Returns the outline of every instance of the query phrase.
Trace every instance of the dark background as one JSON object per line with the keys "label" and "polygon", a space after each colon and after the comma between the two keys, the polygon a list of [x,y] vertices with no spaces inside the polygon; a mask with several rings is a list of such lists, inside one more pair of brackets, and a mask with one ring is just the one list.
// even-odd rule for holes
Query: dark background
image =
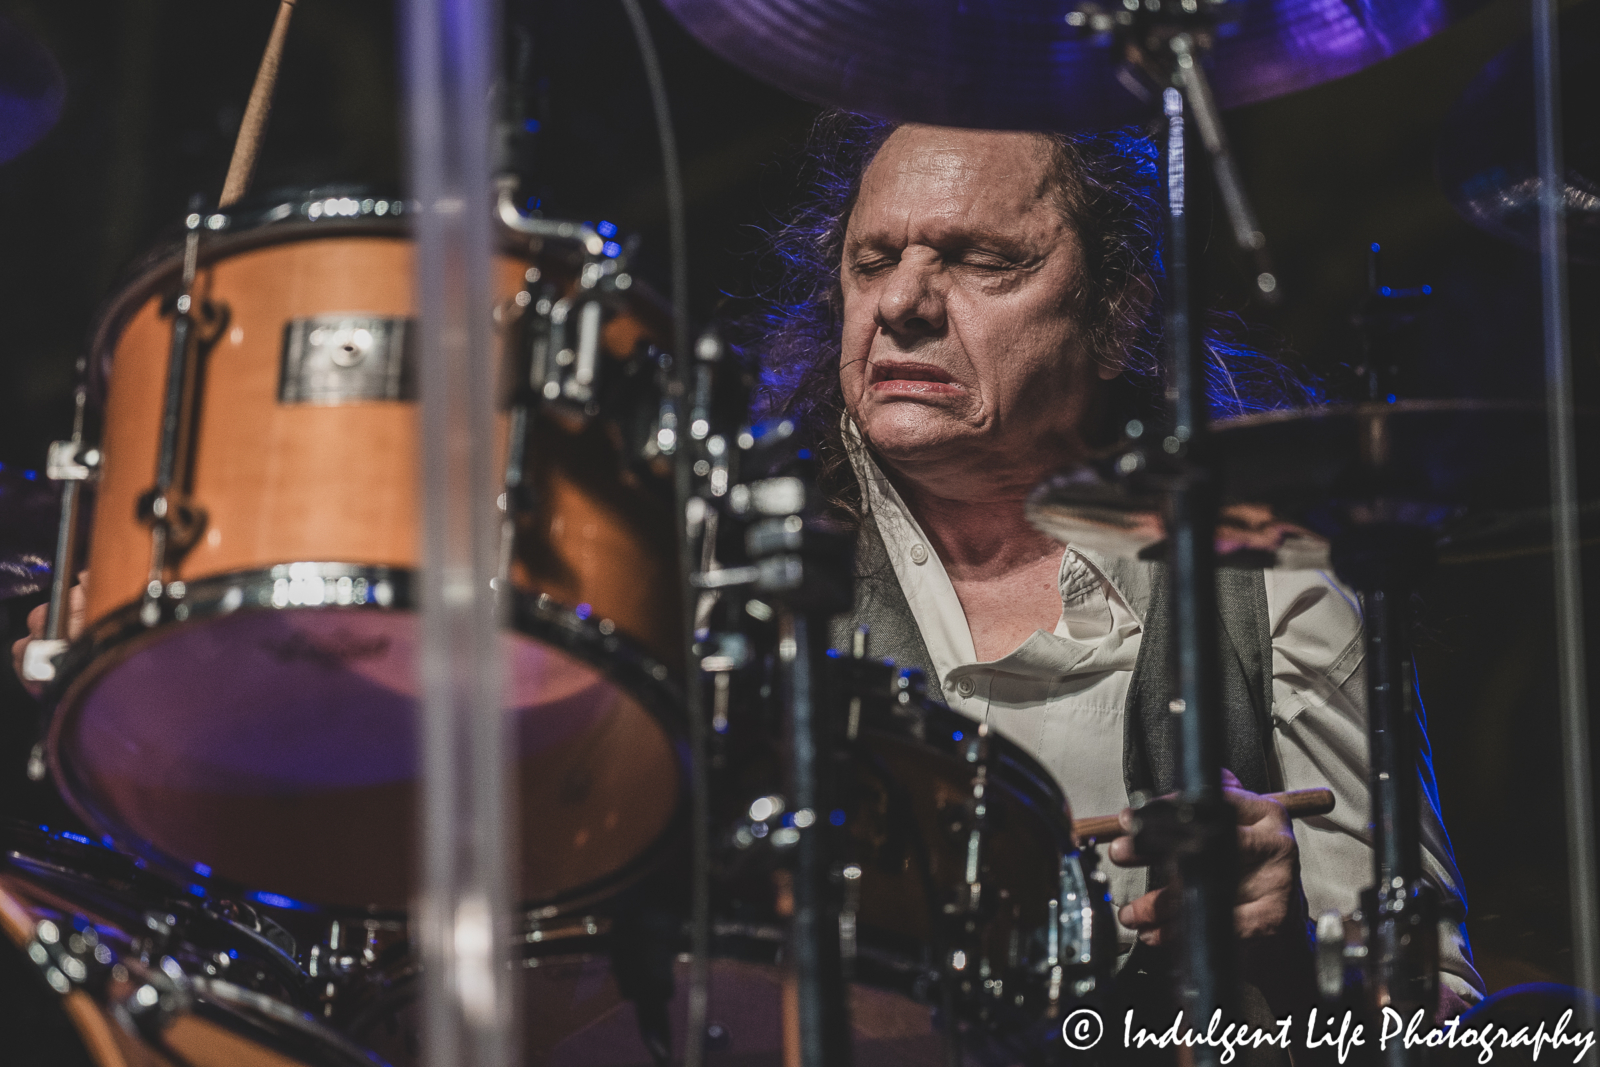
{"label": "dark background", "polygon": [[[1219,240],[1208,247],[1218,302],[1268,330],[1289,356],[1337,387],[1357,355],[1350,317],[1366,290],[1366,246],[1383,242],[1387,284],[1432,284],[1437,295],[1417,326],[1409,378],[1412,395],[1542,396],[1537,264],[1532,254],[1475,231],[1454,212],[1434,177],[1434,147],[1449,106],[1482,65],[1526,30],[1527,0],[1495,0],[1448,33],[1352,78],[1228,113],[1227,123],[1287,294],[1277,310],[1249,305],[1243,267]],[[0,168],[0,459],[6,484],[42,466],[47,442],[69,432],[74,363],[120,272],[198,193],[215,200],[276,0],[0,0],[0,9],[47,43],[66,73],[69,94],[62,122],[38,146]],[[1419,658],[1445,812],[1471,896],[1470,932],[1488,986],[1571,977],[1554,663],[1550,555],[1534,552],[1440,569],[1426,593]],[[507,1],[507,55],[524,70],[525,109],[539,120],[531,188],[549,214],[614,222],[643,239],[639,269],[665,292],[665,205],[654,131],[633,39],[616,4]],[[756,253],[791,194],[798,149],[816,109],[737,73],[652,7],[686,169],[694,314],[700,319],[747,310],[771,275]],[[297,10],[256,189],[350,181],[398,192],[402,175],[392,0],[306,0]],[[51,796],[22,777],[38,713],[8,672],[0,674],[0,814],[58,818]],[[1592,401],[1600,371],[1596,269],[1574,266],[1571,284],[1575,364],[1583,397]],[[1595,604],[1600,557],[1587,551],[1588,604]],[[11,637],[37,597],[8,603]]]}

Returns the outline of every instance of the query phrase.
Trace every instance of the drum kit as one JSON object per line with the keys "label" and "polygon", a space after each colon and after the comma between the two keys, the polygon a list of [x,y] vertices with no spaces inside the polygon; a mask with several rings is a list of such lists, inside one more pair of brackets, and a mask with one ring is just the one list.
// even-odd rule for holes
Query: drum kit
{"label": "drum kit", "polygon": [[[1051,1063],[1070,1054],[1055,1034],[1074,1006],[1109,1004],[1117,953],[1115,926],[1093,846],[1123,831],[1107,819],[1073,821],[1062,788],[1022,749],[927,697],[920,675],[871,658],[865,632],[846,650],[826,650],[826,619],[851,606],[852,540],[828,525],[792,423],[748,416],[754,369],[710,331],[688,352],[673,352],[674,312],[628,271],[628,246],[589,226],[525,216],[502,187],[492,268],[494,356],[507,371],[496,433],[504,520],[498,597],[518,836],[514,959],[525,1062],[580,1065],[715,1062]],[[418,867],[421,445],[413,203],[350,187],[193,207],[180,230],[136,265],[100,318],[81,371],[73,436],[51,448],[48,476],[61,489],[47,635],[30,646],[27,673],[50,686],[35,773],[49,777],[94,836],[40,825],[12,829],[0,873],[0,930],[66,1012],[79,1056],[94,1064],[415,1064],[424,1023],[412,908]],[[1402,595],[1441,552],[1550,536],[1541,408],[1507,402],[1371,401],[1206,424],[1198,377],[1178,373],[1175,420],[1039,487],[1029,515],[1058,539],[1166,558],[1181,603],[1210,580],[1208,536],[1217,500],[1265,504],[1297,525],[1268,550],[1221,558],[1215,565],[1333,566],[1365,594],[1371,626],[1377,867],[1361,936],[1321,930],[1322,993],[1344,998],[1350,968],[1375,1004],[1428,1002],[1432,892],[1420,877],[1406,674]],[[1263,296],[1278,289],[1215,112],[1357,71],[1446,28],[1466,5],[1433,0],[1356,7],[1292,0],[921,6],[906,0],[667,0],[670,11],[715,52],[805,98],[913,120],[1015,129],[1102,126],[1162,113],[1178,196],[1206,158]],[[1193,1004],[1225,1000],[1228,936],[1206,921],[1233,891],[1209,871],[1218,769],[1195,757],[1171,808],[1148,807],[1139,832],[1168,841],[1191,897],[1186,984]],[[46,56],[33,86],[0,85],[7,157],[48,128],[61,104]],[[1188,752],[1207,750],[1205,671],[1178,680]],[[45,561],[18,551],[4,561],[8,597],[42,589]],[[86,570],[83,633],[68,641],[69,587]],[[1170,322],[1177,372],[1202,357],[1182,322]],[[1177,200],[1168,281],[1187,278]],[[691,710],[706,715],[702,766],[690,765]],[[5,22],[0,51],[44,55]],[[1295,813],[1327,810],[1327,795],[1286,798]],[[691,801],[697,772],[709,788],[700,825]],[[686,665],[684,619],[695,619],[694,659]],[[1204,649],[1207,619],[1185,639]]]}

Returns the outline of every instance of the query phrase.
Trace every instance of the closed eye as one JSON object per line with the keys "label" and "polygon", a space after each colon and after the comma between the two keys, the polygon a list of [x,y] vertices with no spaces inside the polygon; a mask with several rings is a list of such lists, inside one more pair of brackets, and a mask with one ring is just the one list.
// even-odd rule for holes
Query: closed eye
{"label": "closed eye", "polygon": [[861,276],[872,276],[893,268],[897,263],[898,259],[880,254],[868,254],[853,258],[849,266],[852,272]]}
{"label": "closed eye", "polygon": [[954,259],[959,265],[988,270],[1004,271],[1015,269],[1023,265],[1014,259],[999,253],[982,249],[963,249]]}

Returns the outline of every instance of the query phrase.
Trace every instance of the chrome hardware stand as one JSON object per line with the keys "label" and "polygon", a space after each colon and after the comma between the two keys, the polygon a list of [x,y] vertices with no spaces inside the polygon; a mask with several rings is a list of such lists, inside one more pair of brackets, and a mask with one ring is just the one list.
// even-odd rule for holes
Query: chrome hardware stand
{"label": "chrome hardware stand", "polygon": [[584,253],[577,295],[564,299],[535,266],[527,269],[524,288],[499,309],[498,323],[508,336],[519,321],[524,331],[520,348],[527,361],[525,376],[519,379],[512,390],[505,468],[502,476],[500,552],[496,589],[508,589],[518,497],[524,492],[524,465],[530,420],[542,404],[557,404],[587,418],[598,412],[597,398],[602,386],[601,330],[604,320],[603,296],[628,289],[632,283],[624,257],[605,257],[605,240],[592,227],[579,223],[550,220],[522,213],[516,203],[517,177],[505,174],[497,179],[496,215],[501,226],[528,238],[535,254],[547,243],[576,247]]}
{"label": "chrome hardware stand", "polygon": [[[1432,1016],[1438,1001],[1438,897],[1435,889],[1423,880],[1419,798],[1417,719],[1409,630],[1410,597],[1435,560],[1434,534],[1430,528],[1393,522],[1376,522],[1352,527],[1332,539],[1332,560],[1338,577],[1362,592],[1366,640],[1367,690],[1375,886],[1363,894],[1362,906],[1368,937],[1368,998],[1374,1011],[1389,1006],[1407,1017],[1419,1007]],[[1421,1050],[1395,1041],[1384,1056],[1395,1067],[1419,1063]],[[1373,501],[1373,510],[1381,513],[1382,501]]]}
{"label": "chrome hardware stand", "polygon": [[1212,168],[1216,188],[1237,247],[1253,258],[1257,272],[1255,283],[1258,296],[1273,305],[1281,300],[1279,281],[1273,269],[1266,242],[1234,162],[1211,87],[1202,65],[1217,23],[1239,15],[1241,6],[1229,0],[1145,0],[1143,5],[1082,0],[1066,15],[1066,23],[1128,58],[1121,83],[1136,92],[1154,88],[1153,98],[1169,87],[1180,90]]}
{"label": "chrome hardware stand", "polygon": [[[1192,137],[1185,112],[1189,99],[1175,87],[1162,93],[1167,123],[1167,340],[1171,431],[1162,449],[1176,460],[1168,487],[1169,572],[1174,629],[1174,670],[1171,709],[1178,721],[1178,808],[1189,831],[1173,851],[1181,890],[1181,997],[1190,1027],[1203,1031],[1215,1009],[1231,1007],[1235,993],[1235,953],[1232,912],[1235,895],[1235,814],[1223,798],[1221,783],[1222,713],[1215,659],[1217,652],[1214,549],[1216,500],[1203,453],[1207,421],[1206,350],[1199,318],[1198,247],[1190,247],[1187,152]],[[1218,1059],[1216,1050],[1196,1048],[1195,1064],[1208,1067]]]}
{"label": "chrome hardware stand", "polygon": [[[1145,449],[1136,468],[1167,496],[1167,558],[1173,619],[1172,701],[1178,740],[1177,798],[1174,804],[1151,809],[1139,837],[1139,851],[1168,858],[1180,884],[1179,994],[1188,1025],[1202,1033],[1216,1009],[1234,1018],[1236,954],[1232,912],[1236,889],[1236,819],[1221,790],[1222,719],[1218,678],[1214,543],[1217,502],[1205,444],[1208,424],[1207,353],[1201,321],[1200,249],[1190,232],[1190,211],[1206,175],[1189,160],[1207,155],[1238,246],[1258,257],[1257,289],[1263,297],[1276,300],[1278,284],[1265,259],[1265,245],[1230,154],[1203,64],[1218,19],[1230,13],[1222,0],[1158,0],[1135,11],[1088,2],[1078,4],[1066,20],[1131,57],[1130,79],[1154,86],[1164,119],[1166,180],[1165,333],[1169,431],[1158,443]],[[1196,1067],[1216,1067],[1220,1052],[1203,1046],[1190,1050]]]}
{"label": "chrome hardware stand", "polygon": [[48,612],[44,637],[29,644],[25,653],[22,674],[26,681],[47,682],[54,680],[57,660],[69,645],[70,591],[77,568],[76,556],[83,484],[97,475],[100,459],[99,449],[85,446],[83,438],[87,391],[81,383],[76,391],[73,431],[70,440],[53,442],[49,448],[46,470],[47,478],[62,483],[61,507]]}
{"label": "chrome hardware stand", "polygon": [[520,1061],[509,949],[513,934],[511,873],[518,865],[509,719],[502,710],[501,611],[491,586],[500,568],[501,521],[495,505],[504,473],[496,469],[495,419],[500,385],[494,342],[492,264],[495,243],[490,100],[496,61],[495,5],[485,0],[404,0],[401,11],[411,194],[415,200],[421,403],[422,533],[420,678],[417,930],[422,964],[422,1062],[432,1067],[505,1067]]}
{"label": "chrome hardware stand", "polygon": [[763,434],[741,433],[742,465],[760,468],[769,475],[734,484],[726,494],[727,511],[745,527],[745,565],[696,572],[692,585],[705,590],[747,587],[776,605],[778,693],[783,710],[785,761],[785,824],[773,841],[790,855],[793,904],[790,934],[791,957],[797,990],[798,1062],[804,1067],[848,1067],[852,1056],[842,936],[848,881],[834,854],[836,833],[827,819],[842,786],[838,757],[846,724],[830,720],[821,690],[826,676],[828,620],[852,605],[853,546],[847,535],[819,529],[810,520],[817,507],[803,463],[793,455],[793,424],[785,421],[765,427]]}
{"label": "chrome hardware stand", "polygon": [[798,994],[801,1067],[849,1067],[852,1053],[840,934],[840,903],[833,885],[833,858],[828,843],[826,814],[831,808],[830,783],[827,778],[829,724],[823,719],[825,705],[818,698],[825,651],[826,615],[814,611],[799,612],[788,606],[778,612],[780,689],[785,706],[789,762],[788,792],[794,806],[794,829],[798,831],[793,876],[793,914],[790,940]]}

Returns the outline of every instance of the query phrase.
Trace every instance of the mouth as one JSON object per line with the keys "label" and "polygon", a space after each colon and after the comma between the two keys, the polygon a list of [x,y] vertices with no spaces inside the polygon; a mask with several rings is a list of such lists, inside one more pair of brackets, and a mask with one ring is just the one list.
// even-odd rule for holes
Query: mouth
{"label": "mouth", "polygon": [[873,361],[870,365],[869,376],[870,388],[873,393],[885,395],[921,396],[956,394],[962,391],[948,372],[934,365],[919,362],[891,361]]}

